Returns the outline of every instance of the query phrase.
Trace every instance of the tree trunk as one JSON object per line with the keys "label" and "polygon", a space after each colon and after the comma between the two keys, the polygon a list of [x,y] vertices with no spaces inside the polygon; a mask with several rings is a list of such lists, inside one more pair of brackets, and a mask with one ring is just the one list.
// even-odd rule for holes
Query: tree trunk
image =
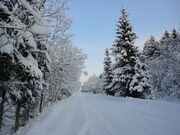
{"label": "tree trunk", "polygon": [[44,96],[42,92],[41,94],[40,103],[39,112],[41,113],[43,110],[43,96]]}
{"label": "tree trunk", "polygon": [[18,130],[19,126],[20,112],[20,106],[21,105],[17,104],[16,113],[15,126],[15,132]]}
{"label": "tree trunk", "polygon": [[1,129],[3,119],[4,109],[5,95],[5,93],[1,88],[0,91],[0,96],[2,99],[2,101],[0,103],[0,131]]}
{"label": "tree trunk", "polygon": [[25,120],[25,124],[28,120],[29,122],[30,113],[30,109],[29,108],[31,107],[27,108],[26,107],[26,111],[25,118],[26,116]]}

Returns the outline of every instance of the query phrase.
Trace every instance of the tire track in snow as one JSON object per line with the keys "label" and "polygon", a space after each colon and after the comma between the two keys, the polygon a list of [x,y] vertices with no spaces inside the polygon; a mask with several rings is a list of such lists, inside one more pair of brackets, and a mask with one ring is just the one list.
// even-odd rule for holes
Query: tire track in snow
{"label": "tire track in snow", "polygon": [[[155,117],[153,117],[146,115],[144,116],[137,112],[133,110],[134,109],[126,106],[128,105],[120,104],[117,102],[112,102],[108,100],[107,99],[103,101],[104,103],[103,105],[101,100],[101,102],[97,102],[95,99],[96,103],[94,102],[93,98],[90,98],[91,101],[95,109],[96,108],[102,114],[103,114],[102,116],[106,118],[107,123],[111,122],[113,123],[118,122],[119,126],[119,127],[123,133],[127,135],[129,133],[131,133],[127,130],[123,130],[126,129],[133,129],[140,134],[152,135],[160,135],[160,133],[164,133],[164,131],[169,134],[177,134],[177,125],[174,123],[167,123],[170,121],[165,121],[163,118],[162,120]],[[152,130],[155,128],[153,127],[159,127],[158,133],[156,130]],[[139,128],[137,127],[140,127],[145,130],[142,130]],[[104,108],[107,108],[106,112],[105,110],[104,112]],[[161,122],[159,124],[159,121],[163,121]],[[114,116],[117,116],[115,119]],[[99,98],[97,97],[93,96],[96,98]],[[119,117],[120,116],[122,117]]]}
{"label": "tire track in snow", "polygon": [[81,104],[84,112],[85,114],[85,121],[83,125],[80,129],[78,133],[78,135],[88,135],[90,131],[91,127],[90,123],[89,122],[87,111],[85,108],[84,102],[82,101],[82,97],[79,98],[81,98],[80,101],[81,99]]}
{"label": "tire track in snow", "polygon": [[[103,130],[103,135],[113,135],[107,126],[103,123],[104,119],[103,120],[101,116],[96,110],[95,112],[96,108],[95,108],[90,104],[90,100],[84,99],[84,96],[82,99],[82,103],[86,114],[87,120],[85,124],[87,125],[85,126],[84,126],[86,130],[86,132],[82,132],[84,133],[79,135],[95,135],[92,133],[90,134],[90,130],[92,130],[96,128],[98,127],[96,126],[100,126],[101,130],[101,133]],[[98,132],[97,130],[96,132]]]}

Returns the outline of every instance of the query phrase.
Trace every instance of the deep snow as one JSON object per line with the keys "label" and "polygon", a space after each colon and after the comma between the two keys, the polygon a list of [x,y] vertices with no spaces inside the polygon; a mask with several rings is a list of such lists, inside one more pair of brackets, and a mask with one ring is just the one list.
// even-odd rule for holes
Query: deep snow
{"label": "deep snow", "polygon": [[56,104],[54,108],[48,113],[46,117],[42,117],[41,119],[32,120],[26,127],[22,128],[18,131],[17,135],[180,135],[180,104],[173,103],[162,101],[154,101],[137,99],[129,98],[124,98],[114,97],[103,95],[98,95],[83,93],[73,94],[68,100]]}

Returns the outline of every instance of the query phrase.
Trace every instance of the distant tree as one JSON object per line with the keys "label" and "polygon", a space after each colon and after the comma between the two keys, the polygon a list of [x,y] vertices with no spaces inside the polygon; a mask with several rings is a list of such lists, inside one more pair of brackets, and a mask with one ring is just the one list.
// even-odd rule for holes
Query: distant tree
{"label": "distant tree", "polygon": [[167,42],[170,38],[170,33],[166,30],[164,33],[164,34],[160,40],[161,43]]}
{"label": "distant tree", "polygon": [[158,56],[160,52],[159,48],[158,43],[155,39],[154,36],[150,36],[150,39],[147,40],[144,45],[143,53],[145,56],[145,57],[149,58]]}
{"label": "distant tree", "polygon": [[174,39],[176,39],[178,35],[178,31],[177,33],[176,29],[173,29],[171,34],[171,38]]}
{"label": "distant tree", "polygon": [[106,93],[106,94],[113,95],[115,94],[111,93],[111,87],[109,85],[111,84],[113,77],[112,68],[112,64],[111,59],[109,55],[109,51],[106,47],[105,51],[104,66],[103,81],[104,81],[103,84],[103,88]]}
{"label": "distant tree", "polygon": [[103,84],[103,79],[102,79],[99,77],[95,75],[91,75],[93,76],[90,76],[86,82],[85,81],[82,87],[82,91],[85,92],[91,92],[95,94],[99,93],[103,93],[103,88],[102,90]]}

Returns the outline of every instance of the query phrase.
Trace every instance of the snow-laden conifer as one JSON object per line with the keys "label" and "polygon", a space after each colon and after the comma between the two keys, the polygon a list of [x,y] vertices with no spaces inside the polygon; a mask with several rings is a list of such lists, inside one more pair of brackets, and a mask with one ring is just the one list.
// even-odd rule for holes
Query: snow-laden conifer
{"label": "snow-laden conifer", "polygon": [[[141,78],[145,78],[146,74],[140,72],[146,72],[146,68],[142,69],[144,67],[138,67],[141,66],[141,61],[138,60],[140,56],[137,47],[135,47],[134,43],[137,36],[136,35],[133,31],[133,29],[129,21],[128,16],[128,15],[124,7],[121,11],[121,16],[118,21],[116,34],[117,34],[115,42],[112,48],[112,54],[114,55],[115,59],[114,67],[113,72],[114,76],[112,82],[113,90],[117,96],[131,96],[135,97],[144,98],[145,97],[141,95],[144,95],[145,87],[142,86],[149,82],[145,80],[147,79],[143,79]],[[143,75],[140,78],[139,75]]]}
{"label": "snow-laden conifer", "polygon": [[104,91],[108,94],[114,94],[110,92],[112,91],[110,90],[112,90],[110,85],[112,81],[113,77],[112,68],[112,64],[111,59],[108,48],[106,48],[105,51],[104,66],[103,81],[103,87]]}

